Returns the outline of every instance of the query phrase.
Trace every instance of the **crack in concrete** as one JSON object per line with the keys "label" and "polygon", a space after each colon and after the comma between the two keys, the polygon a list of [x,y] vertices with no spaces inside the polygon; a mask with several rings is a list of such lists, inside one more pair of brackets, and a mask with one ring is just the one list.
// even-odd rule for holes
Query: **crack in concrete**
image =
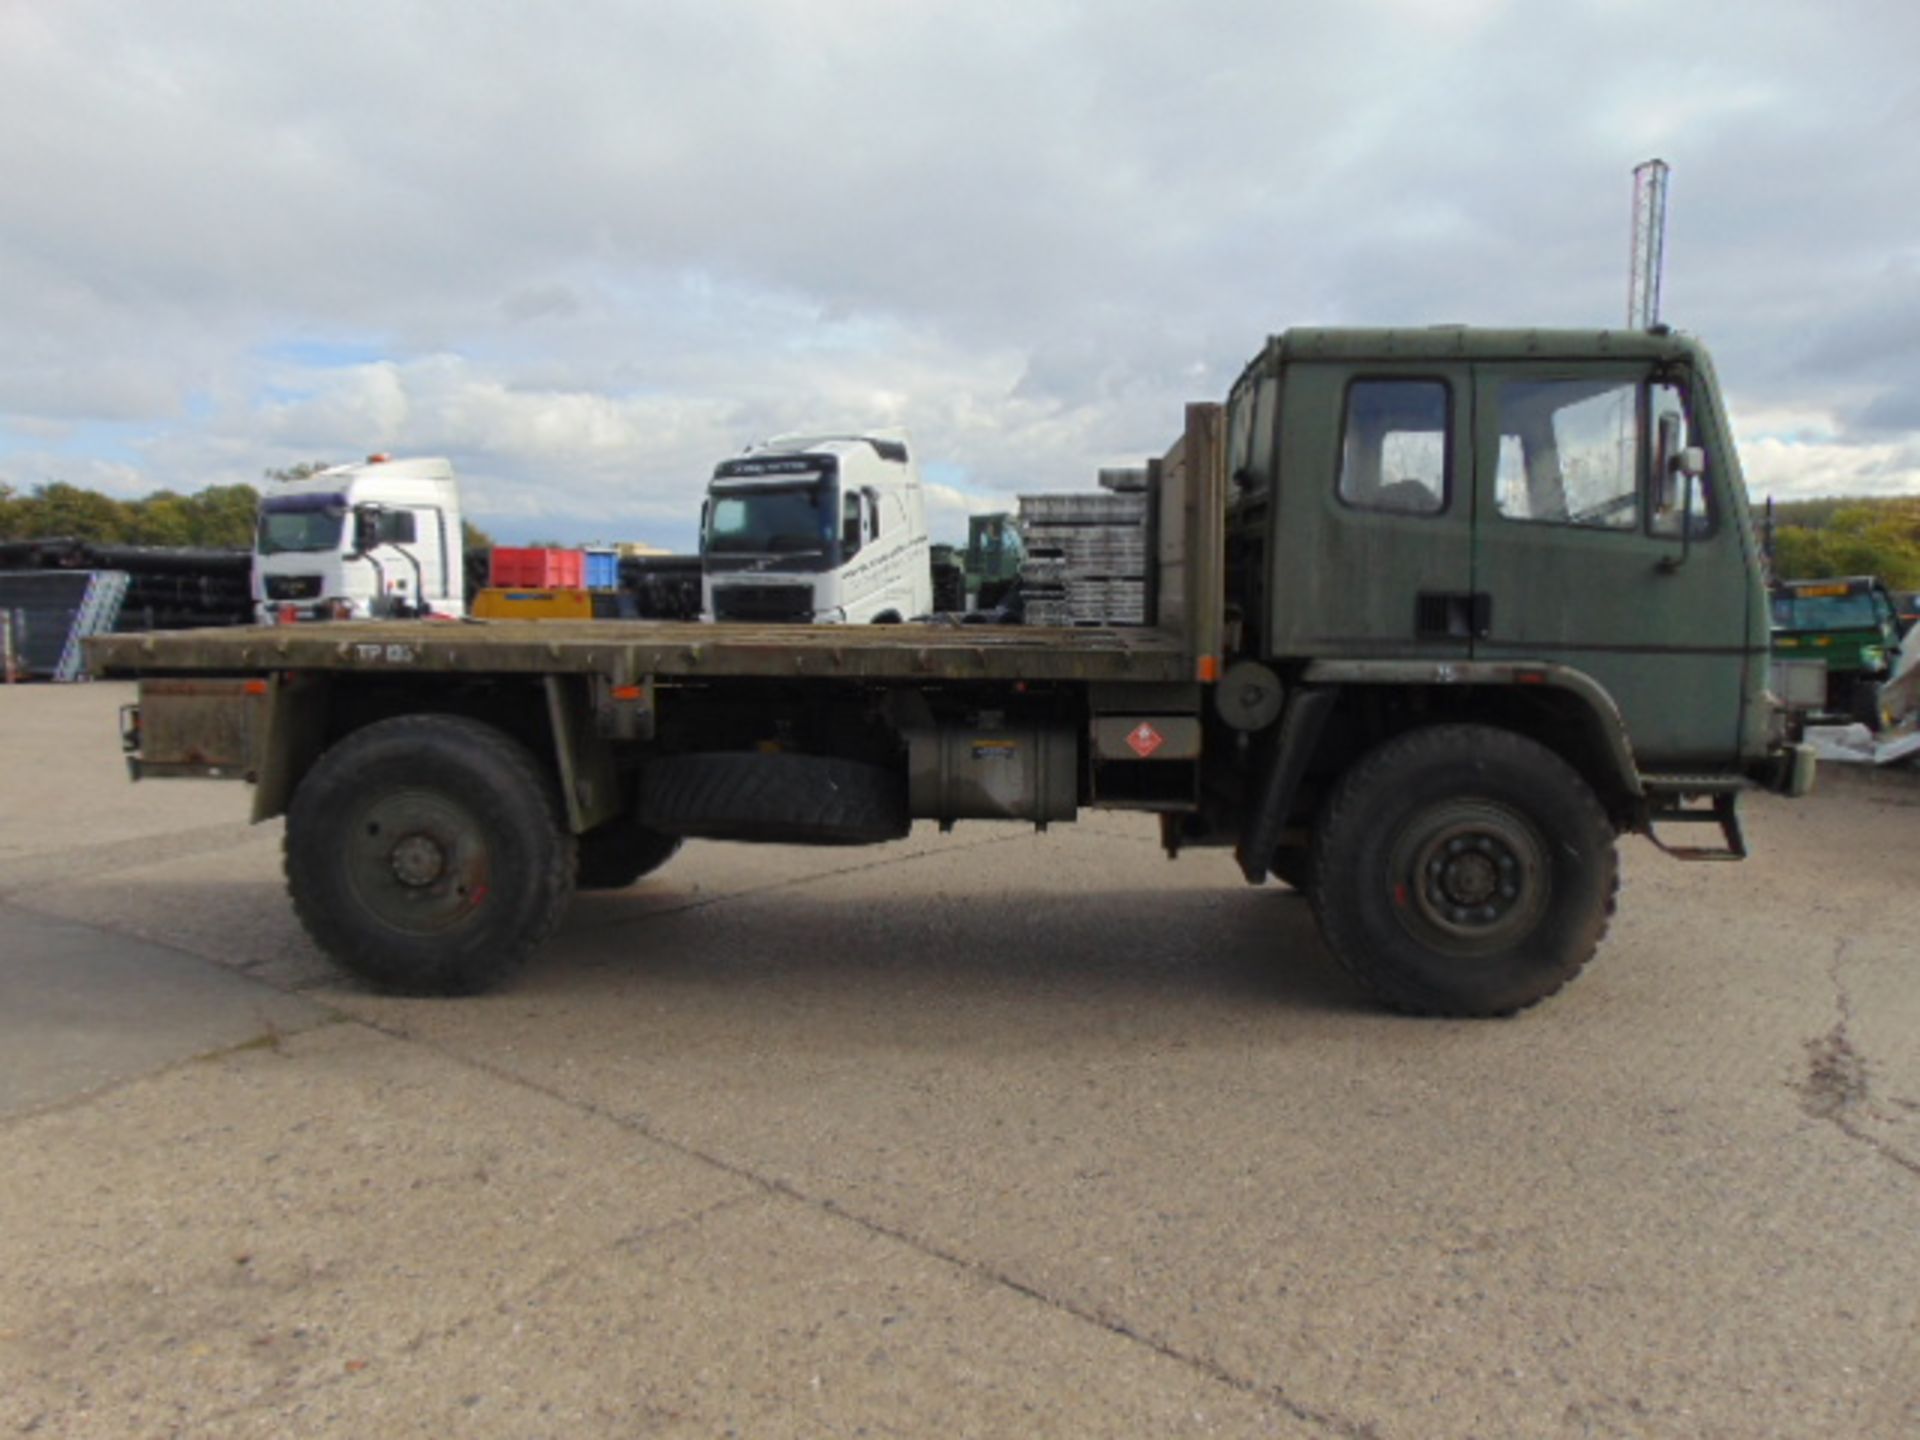
{"label": "crack in concrete", "polygon": [[[645,1120],[620,1113],[496,1065],[376,1021],[361,1019],[357,1022],[403,1043],[424,1045],[451,1062],[465,1066],[631,1132],[684,1157],[754,1186],[763,1194],[777,1197],[906,1247],[929,1258],[1140,1347],[1231,1390],[1277,1407],[1294,1419],[1346,1440],[1381,1440],[1377,1426],[1297,1401],[1280,1387],[1240,1375],[1210,1357],[1191,1352],[1078,1301],[1048,1291],[989,1264],[948,1250],[928,1239],[841,1206],[829,1196],[817,1196],[792,1183],[656,1130]],[[722,1202],[708,1212],[739,1202]]]}
{"label": "crack in concrete", "polygon": [[1871,1113],[1872,1098],[1868,1063],[1852,1043],[1850,1032],[1855,1016],[1851,995],[1841,970],[1851,950],[1851,939],[1842,936],[1835,944],[1826,969],[1836,997],[1837,1018],[1830,1031],[1805,1043],[1809,1061],[1808,1075],[1799,1087],[1804,1111],[1814,1118],[1832,1124],[1844,1135],[1908,1172],[1920,1177],[1920,1160],[1914,1160],[1863,1126],[1858,1116]]}

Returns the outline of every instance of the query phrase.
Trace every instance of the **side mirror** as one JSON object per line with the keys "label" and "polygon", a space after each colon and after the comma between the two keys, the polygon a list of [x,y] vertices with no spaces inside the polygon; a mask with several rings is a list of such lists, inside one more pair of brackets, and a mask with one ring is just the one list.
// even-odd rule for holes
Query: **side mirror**
{"label": "side mirror", "polygon": [[863,502],[856,496],[850,495],[845,498],[853,503],[844,506],[842,523],[841,544],[844,555],[851,556],[861,548],[863,527]]}
{"label": "side mirror", "polygon": [[1680,452],[1682,417],[1673,411],[1666,411],[1658,415],[1653,462],[1651,507],[1656,515],[1663,515],[1673,510],[1679,499],[1677,481],[1679,477],[1678,459]]}
{"label": "side mirror", "polygon": [[372,503],[364,503],[353,508],[353,540],[355,553],[364,555],[379,547],[381,540],[380,532],[383,507]]}
{"label": "side mirror", "polygon": [[[1680,568],[1690,557],[1693,532],[1695,486],[1706,471],[1705,450],[1699,446],[1677,447],[1679,416],[1662,415],[1659,451],[1659,473],[1654,477],[1656,516],[1674,516],[1682,546],[1677,556],[1669,555],[1660,562],[1661,570],[1670,573]],[[1668,420],[1674,421],[1672,437],[1668,433]]]}

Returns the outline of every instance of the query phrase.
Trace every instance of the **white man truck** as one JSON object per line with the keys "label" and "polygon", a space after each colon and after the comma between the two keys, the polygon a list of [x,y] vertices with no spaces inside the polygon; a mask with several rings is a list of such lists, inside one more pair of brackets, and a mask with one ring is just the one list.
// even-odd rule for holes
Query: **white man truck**
{"label": "white man truck", "polygon": [[931,558],[922,485],[906,431],[880,430],[860,434],[790,435],[769,440],[717,465],[703,509],[701,536],[703,620],[821,623],[896,623],[929,614],[933,608]]}
{"label": "white man truck", "polygon": [[435,616],[458,617],[464,614],[463,533],[458,489],[450,462],[443,458],[392,459],[376,454],[363,464],[335,466],[278,485],[262,498],[254,548],[252,586],[256,612],[262,623]]}

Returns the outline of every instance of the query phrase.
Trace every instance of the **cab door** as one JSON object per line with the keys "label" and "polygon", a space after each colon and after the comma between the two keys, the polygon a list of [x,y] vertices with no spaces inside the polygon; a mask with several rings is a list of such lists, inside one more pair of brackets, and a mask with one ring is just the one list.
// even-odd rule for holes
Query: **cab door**
{"label": "cab door", "polygon": [[1280,485],[1274,522],[1269,621],[1272,654],[1312,656],[1461,659],[1469,656],[1476,614],[1472,538],[1474,505],[1470,370],[1465,365],[1416,361],[1373,363],[1302,361],[1289,364],[1281,390],[1278,439]]}
{"label": "cab door", "polygon": [[1480,660],[1549,662],[1573,667],[1600,682],[1619,706],[1641,766],[1655,768],[1728,762],[1738,754],[1744,677],[1749,661],[1749,581],[1740,529],[1719,493],[1714,470],[1683,484],[1673,462],[1688,445],[1707,446],[1682,374],[1624,362],[1545,365],[1475,366],[1477,520],[1474,571],[1488,608],[1472,652]]}

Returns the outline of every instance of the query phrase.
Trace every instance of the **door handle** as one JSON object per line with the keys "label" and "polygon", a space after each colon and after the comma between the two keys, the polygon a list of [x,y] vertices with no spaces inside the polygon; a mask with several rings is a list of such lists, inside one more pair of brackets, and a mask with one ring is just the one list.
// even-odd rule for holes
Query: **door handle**
{"label": "door handle", "polygon": [[1420,592],[1416,598],[1416,638],[1426,640],[1455,640],[1486,639],[1491,635],[1492,597],[1488,592]]}

